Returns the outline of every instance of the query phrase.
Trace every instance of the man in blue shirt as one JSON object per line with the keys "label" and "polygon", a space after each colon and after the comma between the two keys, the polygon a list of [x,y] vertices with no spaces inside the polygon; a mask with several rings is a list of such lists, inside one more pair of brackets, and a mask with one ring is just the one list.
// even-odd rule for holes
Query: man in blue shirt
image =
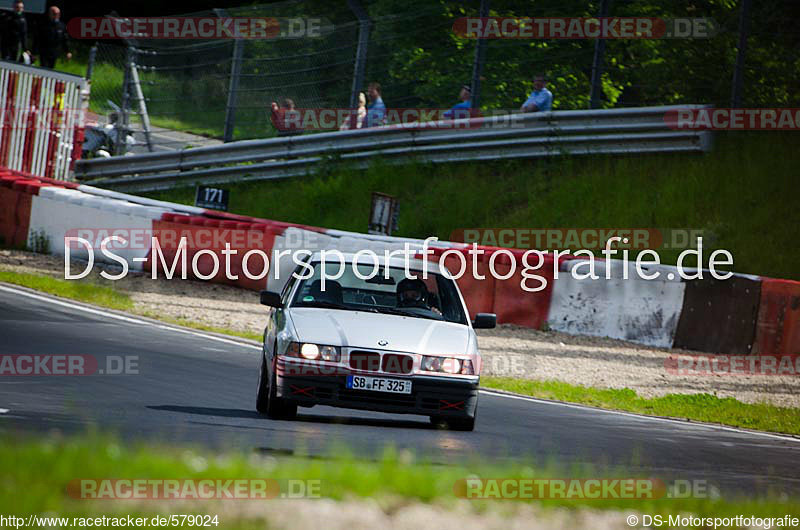
{"label": "man in blue shirt", "polygon": [[446,119],[458,119],[469,118],[471,115],[471,86],[464,84],[461,88],[459,98],[461,102],[453,106],[450,110],[446,111],[442,116]]}
{"label": "man in blue shirt", "polygon": [[536,75],[534,78],[534,90],[520,108],[524,112],[543,112],[552,110],[552,103],[553,97],[551,92],[546,88],[547,80],[545,76],[541,75]]}
{"label": "man in blue shirt", "polygon": [[386,124],[386,107],[381,96],[381,87],[379,83],[373,82],[368,85],[368,95],[371,103],[367,106],[367,112],[365,119],[364,127],[372,127],[384,125]]}

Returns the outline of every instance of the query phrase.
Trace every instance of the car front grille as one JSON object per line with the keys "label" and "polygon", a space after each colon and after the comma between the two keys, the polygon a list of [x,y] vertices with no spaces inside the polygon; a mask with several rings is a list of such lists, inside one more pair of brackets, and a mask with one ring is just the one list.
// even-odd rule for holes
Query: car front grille
{"label": "car front grille", "polygon": [[350,353],[350,367],[357,370],[370,371],[379,371],[381,365],[380,354],[376,352],[354,351]]}
{"label": "car front grille", "polygon": [[407,355],[388,353],[380,354],[379,352],[361,351],[351,351],[349,363],[350,367],[357,370],[395,374],[411,374],[413,370],[413,357]]}
{"label": "car front grille", "polygon": [[387,354],[383,354],[381,367],[383,371],[387,373],[404,374],[411,374],[413,367],[413,358],[407,355]]}

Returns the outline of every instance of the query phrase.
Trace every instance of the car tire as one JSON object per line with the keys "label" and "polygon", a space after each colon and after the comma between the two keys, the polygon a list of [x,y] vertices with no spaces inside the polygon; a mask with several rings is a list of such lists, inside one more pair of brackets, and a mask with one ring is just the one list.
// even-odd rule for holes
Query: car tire
{"label": "car tire", "polygon": [[445,420],[447,426],[450,430],[461,431],[473,431],[474,429],[476,419],[474,418],[452,418]]}
{"label": "car tire", "polygon": [[256,403],[256,410],[261,414],[268,414],[268,405],[269,385],[266,384],[267,378],[266,362],[263,353],[258,383]]}
{"label": "car tire", "polygon": [[457,431],[474,431],[475,418],[445,418],[438,416],[430,416],[430,422],[438,428],[440,428]]}
{"label": "car tire", "polygon": [[275,372],[270,376],[266,366],[266,360],[262,354],[262,360],[256,404],[257,411],[273,419],[283,419],[288,420],[296,418],[297,408],[297,404],[289,403],[284,399],[277,397],[276,382]]}

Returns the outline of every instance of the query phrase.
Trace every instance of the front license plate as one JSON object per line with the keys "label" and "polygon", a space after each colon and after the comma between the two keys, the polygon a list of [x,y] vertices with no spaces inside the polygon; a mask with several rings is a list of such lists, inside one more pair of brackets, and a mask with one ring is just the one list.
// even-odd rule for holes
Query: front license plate
{"label": "front license plate", "polygon": [[346,387],[349,389],[373,391],[406,394],[410,394],[412,390],[412,382],[409,380],[349,375],[346,381]]}

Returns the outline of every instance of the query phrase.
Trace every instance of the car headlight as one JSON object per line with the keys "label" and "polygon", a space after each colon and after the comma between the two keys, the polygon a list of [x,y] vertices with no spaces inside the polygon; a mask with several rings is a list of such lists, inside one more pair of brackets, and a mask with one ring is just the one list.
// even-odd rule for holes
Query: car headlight
{"label": "car headlight", "polygon": [[340,359],[340,352],[339,347],[327,345],[320,345],[312,343],[303,343],[291,342],[286,351],[286,355],[292,357],[297,357],[309,360],[320,360],[338,362]]}
{"label": "car headlight", "polygon": [[421,366],[422,371],[435,372],[439,372],[451,374],[474,375],[474,372],[471,360],[464,360],[456,358],[444,357],[423,356]]}

